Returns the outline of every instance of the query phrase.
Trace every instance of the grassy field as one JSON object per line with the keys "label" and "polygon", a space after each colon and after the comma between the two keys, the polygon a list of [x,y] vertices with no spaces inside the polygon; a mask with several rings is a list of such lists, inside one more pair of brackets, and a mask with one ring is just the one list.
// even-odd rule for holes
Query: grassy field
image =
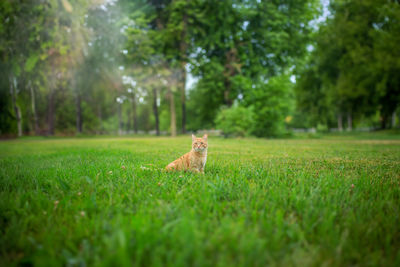
{"label": "grassy field", "polygon": [[190,149],[191,137],[165,138],[93,138],[65,139],[26,139],[0,142],[0,265],[73,266],[265,266],[400,266],[400,139],[396,136],[391,140],[374,137],[361,139],[329,136],[329,138],[280,140],[249,139],[227,140],[210,137],[208,160],[204,176],[187,173],[166,173],[158,170]]}

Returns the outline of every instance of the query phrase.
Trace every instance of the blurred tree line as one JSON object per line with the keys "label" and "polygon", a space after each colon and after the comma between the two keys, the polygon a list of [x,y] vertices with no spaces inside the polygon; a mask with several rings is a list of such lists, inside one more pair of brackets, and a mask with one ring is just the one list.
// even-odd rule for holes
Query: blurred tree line
{"label": "blurred tree line", "polygon": [[299,67],[299,77],[296,87],[296,91],[298,102],[298,116],[303,118],[307,126],[320,125],[335,127],[341,132],[346,125],[348,130],[352,130],[354,124],[382,129],[395,127],[400,101],[400,1],[373,0],[331,1],[330,8],[331,14],[325,22],[314,35],[311,54],[306,57],[304,66]]}
{"label": "blurred tree line", "polygon": [[19,1],[4,0],[0,4],[0,77],[0,135],[29,135],[130,133],[167,132],[174,136],[179,132],[216,128],[222,129],[225,135],[278,136],[294,128],[316,127],[323,129],[335,127],[352,129],[353,125],[388,128],[395,125],[400,93],[400,48],[400,5],[398,1],[374,0],[330,1],[330,15],[320,24],[316,20],[321,14],[321,3],[317,0],[283,0],[279,1],[239,0],[220,1],[216,0],[41,0]]}

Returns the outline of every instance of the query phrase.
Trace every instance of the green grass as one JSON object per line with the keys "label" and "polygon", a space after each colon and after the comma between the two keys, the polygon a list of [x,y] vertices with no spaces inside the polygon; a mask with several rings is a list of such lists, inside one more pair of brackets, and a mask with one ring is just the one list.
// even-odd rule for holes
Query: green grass
{"label": "green grass", "polygon": [[330,136],[329,138],[280,140],[246,139],[227,140],[210,137],[208,160],[204,176],[187,173],[166,173],[158,170],[190,149],[190,137],[166,138],[122,138],[26,139],[0,142],[0,265],[79,266],[261,266],[400,266],[400,140],[396,137],[389,141],[378,137],[373,140]]}

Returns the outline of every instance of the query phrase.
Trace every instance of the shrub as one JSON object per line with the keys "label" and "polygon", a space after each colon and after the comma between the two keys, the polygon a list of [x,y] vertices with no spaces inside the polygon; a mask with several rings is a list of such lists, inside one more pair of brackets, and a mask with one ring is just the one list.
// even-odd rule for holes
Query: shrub
{"label": "shrub", "polygon": [[292,89],[293,85],[290,81],[288,76],[284,75],[272,78],[267,83],[259,83],[246,93],[245,101],[245,105],[253,108],[254,112],[254,124],[252,128],[252,133],[256,136],[262,137],[281,136],[287,134],[286,124],[285,119],[290,115],[294,105],[292,94]]}
{"label": "shrub", "polygon": [[242,136],[240,137],[248,136],[251,134],[254,123],[254,113],[252,108],[248,108],[241,106],[234,106],[230,108],[225,108],[221,110],[218,114],[215,122],[218,129],[222,130],[225,137],[232,136]]}

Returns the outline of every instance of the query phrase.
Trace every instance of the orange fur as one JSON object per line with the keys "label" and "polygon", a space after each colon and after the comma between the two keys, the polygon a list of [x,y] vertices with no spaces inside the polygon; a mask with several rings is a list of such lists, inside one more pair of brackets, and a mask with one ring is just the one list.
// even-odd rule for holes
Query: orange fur
{"label": "orange fur", "polygon": [[208,139],[207,134],[200,138],[196,138],[196,136],[192,135],[192,150],[169,164],[165,167],[167,171],[190,171],[198,173],[204,173],[204,170],[207,158]]}

